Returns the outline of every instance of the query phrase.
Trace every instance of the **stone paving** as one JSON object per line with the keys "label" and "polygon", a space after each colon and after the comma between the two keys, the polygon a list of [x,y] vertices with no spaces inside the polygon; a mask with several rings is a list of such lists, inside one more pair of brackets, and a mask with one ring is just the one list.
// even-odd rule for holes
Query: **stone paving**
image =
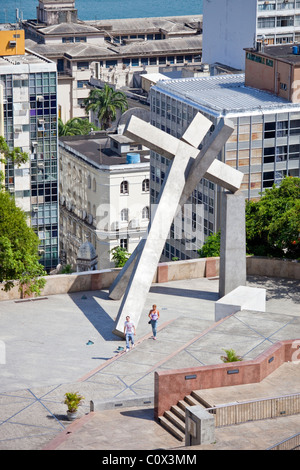
{"label": "stone paving", "polygon": [[[154,422],[152,409],[131,408],[112,417],[111,412],[106,411],[105,438],[99,447],[102,435],[97,422],[98,412],[89,414],[90,401],[121,400],[153,395],[153,376],[155,370],[198,366],[219,362],[223,347],[233,348],[246,359],[252,359],[278,340],[300,338],[300,298],[298,282],[251,278],[247,285],[267,288],[267,313],[240,312],[219,325],[214,325],[214,303],[218,298],[218,281],[205,279],[172,282],[153,285],[148,295],[145,309],[137,330],[136,347],[128,353],[119,352],[125,342],[112,334],[114,319],[119,307],[119,302],[109,300],[107,292],[102,291],[53,296],[37,301],[19,302],[9,301],[0,303],[0,340],[6,344],[6,363],[0,365],[0,450],[11,449],[17,450],[26,449],[61,448],[67,445],[63,438],[70,429],[78,429],[73,434],[75,441],[67,441],[76,448],[126,448],[126,427],[137,432],[131,432],[131,449],[139,449],[146,445],[150,448],[176,448],[179,442]],[[63,398],[66,391],[78,391],[85,396],[85,403],[80,409],[81,418],[74,424],[67,421]],[[147,314],[153,302],[157,304],[161,313],[160,328],[157,341],[152,340]],[[93,427],[94,438],[89,437],[89,427]],[[143,429],[142,439],[140,425]]]}

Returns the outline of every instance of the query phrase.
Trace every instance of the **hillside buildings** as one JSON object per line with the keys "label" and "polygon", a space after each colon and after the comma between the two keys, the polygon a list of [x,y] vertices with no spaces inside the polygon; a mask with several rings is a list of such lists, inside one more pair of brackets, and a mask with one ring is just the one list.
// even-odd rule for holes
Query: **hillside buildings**
{"label": "hillside buildings", "polygon": [[[300,55],[296,54],[292,45],[285,46],[270,46],[262,52],[252,49],[246,49],[246,74],[217,76],[205,78],[182,79],[161,81],[151,88],[151,123],[176,137],[180,138],[196,113],[200,112],[210,119],[214,127],[221,118],[228,118],[235,124],[235,130],[219,156],[222,161],[244,173],[241,189],[247,199],[257,200],[264,189],[279,183],[286,176],[300,176],[300,104],[299,93],[291,93],[298,85],[298,73],[300,62]],[[192,193],[189,202],[188,213],[182,213],[183,222],[179,219],[179,229],[174,223],[163,253],[163,261],[175,257],[182,259],[197,257],[197,250],[201,245],[201,233],[203,239],[220,228],[220,208],[219,199],[221,188],[203,178]],[[151,153],[150,180],[151,203],[155,203],[170,162],[159,154]]]}
{"label": "hillside buildings", "polygon": [[82,21],[78,19],[74,0],[39,0],[36,19],[24,21],[22,25],[26,33],[26,44],[31,50],[52,60],[57,64],[58,76],[58,87],[59,115],[64,122],[73,117],[85,117],[85,111],[83,107],[83,99],[87,97],[89,92],[89,83],[92,79],[95,86],[101,86],[105,82],[116,88],[141,88],[141,73],[173,72],[180,70],[187,65],[201,65],[202,35],[202,15],[181,17]]}
{"label": "hillside buildings", "polygon": [[15,196],[16,203],[25,211],[28,217],[28,222],[39,236],[41,261],[48,271],[58,264],[58,247],[59,243],[58,224],[59,211],[58,202],[58,171],[57,167],[58,155],[57,124],[57,75],[55,63],[25,48],[24,31],[5,25],[0,25],[0,94],[0,130],[10,148],[19,147],[29,154],[29,161],[17,168],[10,162],[3,168],[5,175],[5,186],[8,191]]}
{"label": "hillside buildings", "polygon": [[300,42],[300,2],[296,0],[249,0],[245,1],[235,0],[203,0],[203,62],[210,64],[217,62],[242,70],[245,66],[245,57],[242,48],[255,47],[257,41],[265,45],[274,45]]}
{"label": "hillside buildings", "polygon": [[94,133],[96,135],[67,137],[62,137],[59,142],[60,148],[59,166],[60,170],[60,185],[59,189],[61,206],[60,217],[60,251],[62,264],[71,264],[73,269],[77,270],[77,259],[82,243],[88,240],[95,250],[95,254],[98,258],[97,269],[106,269],[114,266],[111,257],[110,250],[118,246],[125,248],[131,254],[141,239],[145,235],[149,221],[149,173],[150,159],[149,150],[121,134]]}

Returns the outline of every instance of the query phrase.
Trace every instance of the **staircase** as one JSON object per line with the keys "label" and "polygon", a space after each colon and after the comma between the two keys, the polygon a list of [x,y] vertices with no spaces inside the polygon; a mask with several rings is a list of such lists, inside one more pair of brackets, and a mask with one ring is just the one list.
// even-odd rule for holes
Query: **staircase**
{"label": "staircase", "polygon": [[179,401],[176,405],[172,406],[170,410],[164,412],[164,415],[159,417],[159,422],[162,426],[179,440],[184,442],[185,438],[185,411],[186,407],[191,406],[202,406],[204,410],[207,408],[211,408],[211,405],[204,401],[201,397],[198,391],[192,391],[190,395],[187,395],[184,399]]}

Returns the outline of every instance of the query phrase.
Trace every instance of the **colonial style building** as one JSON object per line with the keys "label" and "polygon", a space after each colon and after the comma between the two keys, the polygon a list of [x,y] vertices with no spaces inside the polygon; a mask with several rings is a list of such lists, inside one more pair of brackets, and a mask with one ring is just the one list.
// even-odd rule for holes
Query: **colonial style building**
{"label": "colonial style building", "polygon": [[179,71],[188,64],[192,66],[201,64],[202,35],[201,37],[202,15],[181,17],[82,21],[77,18],[74,0],[39,0],[36,19],[24,21],[22,25],[26,33],[26,44],[28,48],[52,60],[57,64],[58,80],[59,113],[64,122],[72,117],[84,117],[83,100],[89,94],[89,83],[92,77],[100,85],[106,82],[117,88],[135,88],[141,86],[140,73]]}
{"label": "colonial style building", "polygon": [[60,244],[60,252],[62,264],[70,264],[76,270],[79,248],[85,240],[89,239],[89,245],[94,247],[97,258],[97,269],[106,269],[115,265],[111,260],[110,249],[121,246],[131,253],[145,234],[149,221],[149,170],[150,160],[149,151],[121,134],[115,134],[95,133],[95,135],[67,137],[60,138],[60,155],[59,159],[60,175],[60,229],[61,233]]}

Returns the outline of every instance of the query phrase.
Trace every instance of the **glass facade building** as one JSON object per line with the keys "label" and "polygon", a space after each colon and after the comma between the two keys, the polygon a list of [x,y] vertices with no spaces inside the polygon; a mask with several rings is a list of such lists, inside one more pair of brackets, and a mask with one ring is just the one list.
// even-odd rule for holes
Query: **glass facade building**
{"label": "glass facade building", "polygon": [[59,261],[58,256],[58,216],[58,165],[57,102],[57,80],[56,65],[50,61],[33,54],[26,52],[25,56],[15,56],[10,59],[4,57],[0,59],[0,81],[3,91],[4,136],[10,148],[19,147],[29,155],[29,161],[16,169],[10,162],[5,167],[5,185],[7,190],[15,196],[16,202],[26,213],[30,224],[39,237],[40,243],[40,261],[48,272],[56,267]]}
{"label": "glass facade building", "polygon": [[[286,176],[299,176],[300,160],[300,104],[290,103],[283,99],[260,90],[244,87],[244,74],[213,77],[170,80],[160,82],[151,88],[151,124],[180,139],[196,113],[200,112],[212,121],[211,133],[221,118],[229,118],[234,123],[234,131],[218,157],[223,162],[242,172],[244,176],[241,187],[246,199],[257,200],[264,189],[278,183]],[[208,180],[202,178],[173,224],[163,254],[161,261],[176,259],[188,259],[198,257],[197,251],[202,245],[207,236],[218,231],[220,226],[220,194],[222,188]],[[150,170],[150,189],[151,205],[155,203],[172,161],[151,151]]]}

